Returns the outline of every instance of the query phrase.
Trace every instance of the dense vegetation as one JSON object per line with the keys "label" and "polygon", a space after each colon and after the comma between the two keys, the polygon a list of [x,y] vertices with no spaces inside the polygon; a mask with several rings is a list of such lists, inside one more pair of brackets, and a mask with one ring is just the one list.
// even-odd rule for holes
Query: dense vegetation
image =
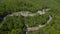
{"label": "dense vegetation", "polygon": [[22,16],[7,16],[0,25],[0,34],[23,34],[24,32],[25,26],[23,22],[22,21]]}
{"label": "dense vegetation", "polygon": [[[41,28],[38,30],[37,31],[29,32],[29,34],[60,34],[60,5],[59,4],[60,4],[60,0],[0,0],[0,22],[1,24],[0,24],[0,34],[23,34],[23,29],[24,29],[25,25],[23,24],[25,21],[24,21],[21,19],[22,17],[16,17],[14,16],[14,17],[11,17],[9,16],[5,20],[2,19],[7,15],[13,13],[13,12],[18,12],[18,11],[30,11],[30,12],[36,12],[37,10],[41,10],[43,8],[47,7],[50,8],[51,10],[47,13],[53,16],[53,20],[43,28]],[[29,16],[26,19],[28,19],[29,21],[30,17]],[[31,17],[31,19],[35,19],[35,17]],[[38,15],[38,18],[40,18]],[[43,19],[45,19],[44,17]],[[17,26],[19,26],[18,28]],[[19,24],[19,25],[16,25]],[[33,25],[33,24],[30,24]],[[17,31],[19,31],[17,32]],[[28,19],[29,18],[29,19]],[[42,19],[42,18],[41,18]],[[2,21],[3,20],[3,21]],[[27,22],[27,21],[26,21]],[[39,23],[39,22],[38,22]],[[28,24],[29,24],[29,23]],[[21,27],[20,27],[21,26]],[[24,27],[23,26],[24,26]],[[7,33],[8,32],[8,33]]]}
{"label": "dense vegetation", "polygon": [[48,18],[48,15],[44,14],[45,15],[40,15],[38,14],[32,17],[32,16],[25,17],[25,23],[28,24],[29,28],[30,27],[36,26],[42,24],[43,26],[46,22]]}

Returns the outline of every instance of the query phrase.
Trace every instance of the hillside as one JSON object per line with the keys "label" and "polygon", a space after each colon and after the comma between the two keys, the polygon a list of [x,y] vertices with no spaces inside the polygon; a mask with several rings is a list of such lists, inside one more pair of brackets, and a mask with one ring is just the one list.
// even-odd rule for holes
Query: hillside
{"label": "hillside", "polygon": [[[60,5],[60,0],[0,0],[0,33],[3,34],[25,34],[26,33],[25,30],[27,28],[26,24],[28,24],[29,27],[33,27],[38,25],[40,24],[44,25],[45,24],[47,25],[43,27],[38,29],[39,30],[33,31],[29,31],[28,34],[60,34],[60,7],[59,3]],[[26,17],[19,14],[18,16],[13,15],[15,16],[7,16],[10,15],[17,12],[24,12],[22,11],[26,12],[26,11],[30,12],[34,14],[35,13],[37,13],[37,11],[42,11],[42,9],[46,9],[47,8],[51,9],[44,14],[45,15],[40,15],[38,14],[34,16],[28,16]],[[49,14],[50,15],[52,16],[52,20],[47,24],[45,23],[48,18]],[[4,20],[4,18],[5,18],[5,19]]]}

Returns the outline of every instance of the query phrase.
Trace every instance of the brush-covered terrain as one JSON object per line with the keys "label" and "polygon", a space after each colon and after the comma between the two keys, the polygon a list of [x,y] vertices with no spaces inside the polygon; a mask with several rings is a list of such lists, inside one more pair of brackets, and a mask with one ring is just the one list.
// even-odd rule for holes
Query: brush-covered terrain
{"label": "brush-covered terrain", "polygon": [[[24,31],[26,27],[26,25],[27,23],[30,27],[35,26],[39,24],[43,23],[43,20],[45,22],[48,17],[48,15],[52,15],[52,20],[48,23],[50,24],[46,24],[46,26],[42,28],[40,28],[40,29],[36,31],[31,31],[27,33],[30,34],[60,34],[60,0],[0,0],[0,34],[25,34]],[[39,10],[44,9],[45,8],[49,8],[50,9],[46,14],[42,15],[37,15],[32,17],[30,16],[26,17],[19,15],[21,16],[6,16],[15,12],[26,11],[28,11],[34,13],[35,13]],[[37,20],[36,21],[36,19],[37,19]],[[40,21],[39,22],[39,20],[40,20]],[[29,23],[28,24],[28,22],[29,22]]]}

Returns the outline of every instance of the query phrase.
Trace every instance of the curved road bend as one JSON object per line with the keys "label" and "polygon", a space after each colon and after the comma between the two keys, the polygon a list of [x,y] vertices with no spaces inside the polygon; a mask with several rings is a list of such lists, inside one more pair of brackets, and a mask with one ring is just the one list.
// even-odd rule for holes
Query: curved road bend
{"label": "curved road bend", "polygon": [[[25,12],[17,12],[12,14],[6,15],[9,16],[14,16],[15,15],[16,16],[21,15],[26,17],[27,16],[36,16],[34,15],[39,14],[37,11],[37,13]],[[30,27],[32,28],[28,27],[26,28],[25,33],[26,34],[28,34],[29,31],[39,30],[38,29],[45,26],[46,25],[40,25],[42,24],[38,25],[37,27]],[[48,18],[47,23],[49,23],[52,19],[52,18],[49,14],[49,20]],[[41,12],[40,15],[42,15],[44,13],[45,15],[45,13],[40,11]],[[7,17],[4,17],[4,21],[6,18]]]}

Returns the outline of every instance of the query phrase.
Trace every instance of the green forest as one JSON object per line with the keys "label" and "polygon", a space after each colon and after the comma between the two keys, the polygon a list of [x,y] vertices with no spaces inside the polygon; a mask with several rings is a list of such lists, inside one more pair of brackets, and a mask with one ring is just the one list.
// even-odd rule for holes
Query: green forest
{"label": "green forest", "polygon": [[[40,29],[36,31],[31,31],[27,33],[30,34],[60,34],[60,0],[0,0],[0,34],[25,34],[26,25],[27,23],[29,27],[32,27],[43,23],[44,24],[48,18],[48,15],[52,15],[52,20],[48,23],[50,24],[46,24],[46,26],[42,28],[40,28]],[[9,15],[15,12],[28,11],[32,13],[36,13],[38,10],[42,10],[44,8],[50,8],[50,9],[46,14],[42,15],[40,15],[38,14],[32,17],[30,16],[25,17],[21,15],[17,16],[6,16]]]}

